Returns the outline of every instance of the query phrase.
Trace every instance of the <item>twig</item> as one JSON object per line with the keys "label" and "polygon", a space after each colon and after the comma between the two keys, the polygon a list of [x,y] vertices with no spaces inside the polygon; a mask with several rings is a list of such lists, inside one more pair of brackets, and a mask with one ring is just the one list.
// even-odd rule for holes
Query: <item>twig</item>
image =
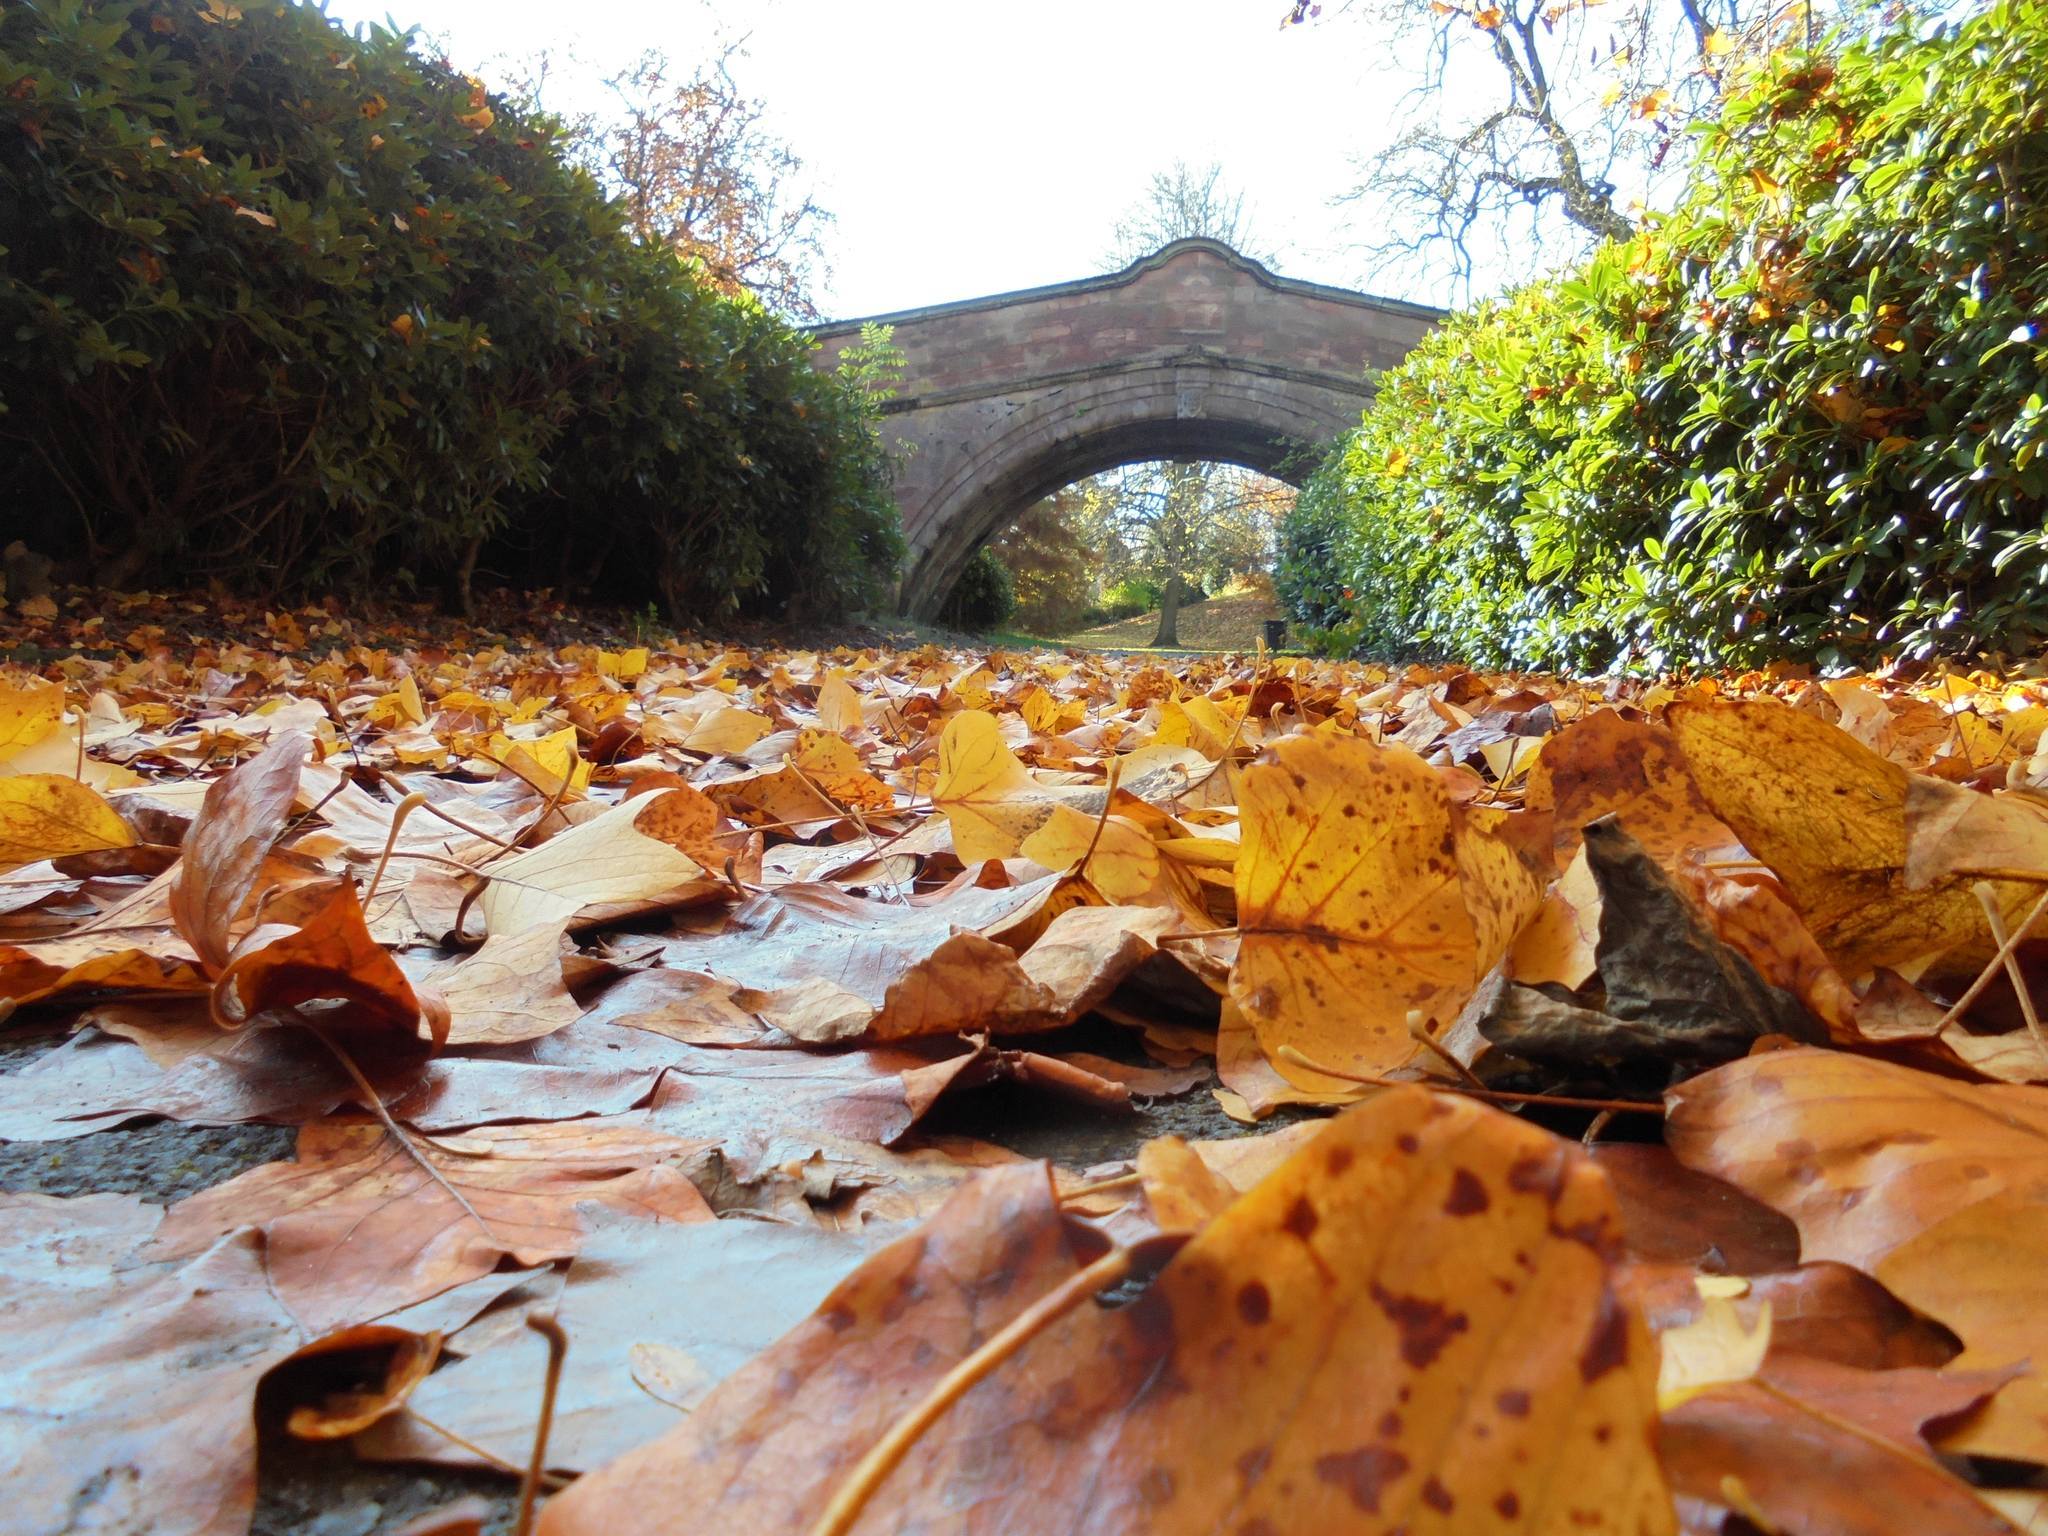
{"label": "twig", "polygon": [[1426,1030],[1424,1016],[1420,1010],[1410,1009],[1407,1014],[1407,1026],[1410,1036],[1448,1066],[1469,1088],[1486,1091],[1485,1086],[1467,1064],[1460,1060]]}
{"label": "twig", "polygon": [[405,821],[413,810],[425,804],[427,798],[423,792],[415,790],[407,793],[395,810],[383,850],[363,899],[365,908],[374,899]]}
{"label": "twig", "polygon": [[498,1236],[471,1203],[433,1163],[391,1115],[377,1091],[354,1061],[322,1027],[296,1010],[292,1010],[295,1019],[327,1048],[348,1074],[385,1130],[437,1185],[442,1188],[478,1226],[487,1239],[494,1243],[500,1243]]}
{"label": "twig", "polygon": [[540,1412],[530,1459],[522,1481],[518,1511],[512,1536],[529,1536],[550,1433],[563,1362],[568,1345],[567,1336],[552,1314],[530,1312],[525,1319],[526,1326],[544,1336],[548,1343],[549,1353]]}
{"label": "twig", "polygon": [[846,1536],[874,1494],[922,1436],[964,1394],[1045,1329],[1085,1301],[1123,1280],[1132,1268],[1132,1252],[1126,1248],[1114,1248],[1038,1300],[949,1371],[912,1410],[900,1417],[855,1466],[811,1529],[810,1536]]}
{"label": "twig", "polygon": [[1086,880],[1088,868],[1109,818],[1121,772],[1122,757],[1111,757],[1107,772],[1104,804],[1098,817],[1087,848],[1075,871],[1077,878]]}
{"label": "twig", "polygon": [[1974,982],[1943,1016],[1936,1027],[1936,1034],[1955,1023],[1979,997],[2011,956],[2030,934],[2035,925],[2048,910],[2048,891],[2044,891],[2013,934],[2001,943],[1999,949]]}
{"label": "twig", "polygon": [[2028,986],[2021,972],[2015,950],[2008,946],[2008,939],[1994,889],[1988,881],[1978,881],[1971,888],[1985,912],[1994,940],[1999,944],[2006,974],[2017,998],[2025,1024],[2038,1049],[2044,1057],[2048,1057],[2048,1043]]}
{"label": "twig", "polygon": [[1516,1093],[1471,1087],[1462,1083],[1420,1083],[1357,1073],[1316,1062],[1291,1045],[1282,1045],[1276,1052],[1282,1059],[1316,1073],[1369,1086],[1382,1087],[1423,1086],[1442,1091],[1459,1093],[1502,1104],[1530,1104],[1664,1116],[1663,1105],[1626,1100],[1578,1097],[1537,1093]]}

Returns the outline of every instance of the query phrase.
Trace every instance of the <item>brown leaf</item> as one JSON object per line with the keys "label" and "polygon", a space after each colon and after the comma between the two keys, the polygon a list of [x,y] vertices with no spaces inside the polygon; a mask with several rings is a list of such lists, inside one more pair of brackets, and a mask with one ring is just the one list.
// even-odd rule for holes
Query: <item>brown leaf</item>
{"label": "brown leaf", "polygon": [[1058,877],[1047,876],[1020,887],[993,890],[967,889],[931,904],[912,906],[865,900],[829,885],[792,883],[751,898],[728,913],[717,933],[662,941],[663,962],[673,968],[704,973],[739,986],[734,1003],[809,1044],[881,1042],[974,1029],[1029,1029],[1065,1022],[1052,990],[1031,978],[1010,948],[985,932],[1019,920],[1051,895]]}
{"label": "brown leaf", "polygon": [[[1768,1521],[1768,1529],[1790,1536],[1937,1536],[2014,1536],[2014,1528],[1978,1498],[1969,1486],[1921,1451],[1857,1429],[1764,1382],[1742,1382],[1707,1389],[1666,1415],[1659,1432],[1660,1454],[1688,1516],[1687,1531],[1721,1533],[1727,1512]],[[1730,1490],[1741,1494],[1731,1510]]]}
{"label": "brown leaf", "polygon": [[491,935],[475,953],[457,963],[432,972],[423,982],[446,1008],[449,1022],[445,1045],[510,1045],[548,1035],[575,1022],[583,1011],[564,985],[561,960],[563,924],[544,923],[519,933]]}
{"label": "brown leaf", "polygon": [[[1969,1085],[1843,1052],[1775,1052],[1732,1064],[1671,1091],[1667,1139],[1680,1160],[1734,1183],[1797,1221],[1807,1258],[1836,1260],[1866,1271],[1908,1305],[1952,1328],[1965,1344],[1957,1369],[1999,1369],[2024,1360],[2048,1360],[2048,1312],[2040,1304],[2042,1274],[2048,1272],[2048,1090]],[[1989,1409],[1946,1442],[1947,1449],[2048,1462],[2048,1379],[2032,1374],[1999,1392]]]}
{"label": "brown leaf", "polygon": [[0,1419],[9,1425],[0,1450],[10,1529],[31,1536],[87,1531],[148,1531],[154,1536],[244,1536],[256,1494],[256,1428],[250,1405],[261,1375],[308,1337],[266,1284],[260,1236],[240,1230],[191,1251],[187,1264],[136,1264],[160,1213],[132,1196],[96,1195],[74,1200],[0,1193],[0,1291],[6,1297],[0,1339]]}
{"label": "brown leaf", "polygon": [[[686,1354],[702,1382],[685,1407],[800,1321],[839,1280],[879,1246],[882,1234],[795,1227],[760,1221],[688,1222],[607,1221],[590,1235],[573,1261],[552,1312],[571,1338],[550,1441],[549,1466],[559,1471],[586,1471],[645,1443],[677,1423],[677,1406],[653,1396],[635,1378],[635,1356]],[[459,1333],[452,1342],[465,1358],[437,1373],[408,1400],[420,1414],[518,1465],[531,1453],[546,1351],[543,1340],[521,1327],[476,1350]],[[355,1444],[368,1459],[424,1460],[454,1465],[481,1465],[472,1453],[406,1415],[398,1415]]]}
{"label": "brown leaf", "polygon": [[575,1207],[584,1200],[660,1220],[705,1220],[711,1213],[686,1177],[660,1164],[686,1150],[687,1143],[652,1130],[642,1118],[478,1128],[455,1142],[422,1140],[421,1149],[475,1211],[466,1210],[375,1122],[333,1118],[302,1129],[297,1160],[258,1168],[173,1206],[151,1246],[153,1258],[187,1257],[241,1227],[263,1233],[265,1271],[279,1299],[314,1333],[366,1322],[484,1274],[505,1258],[526,1266],[576,1253],[586,1228]]}
{"label": "brown leaf", "polygon": [[[1649,1445],[1655,1365],[1646,1330],[1611,1285],[1616,1216],[1602,1179],[1566,1144],[1497,1112],[1403,1088],[1343,1116],[1203,1229],[1133,1304],[1072,1312],[966,1393],[931,1429],[867,1507],[861,1528],[898,1531],[951,1522],[962,1508],[1003,1532],[1212,1532],[1224,1510],[1240,1530],[1461,1530],[1479,1519],[1558,1534],[1598,1521],[1645,1534],[1673,1529],[1668,1495]],[[544,1511],[545,1536],[652,1531],[677,1507],[762,1536],[803,1531],[863,1449],[956,1360],[1075,1269],[1043,1172],[1029,1167],[983,1175],[921,1231],[887,1248],[839,1287],[812,1318],[715,1391],[679,1429],[576,1484]]]}
{"label": "brown leaf", "polygon": [[[253,942],[272,932],[272,924],[257,930],[218,974],[211,995],[213,1018],[225,1029],[239,1028],[260,1014],[319,1000],[345,1002],[348,1007],[322,1013],[322,1022],[347,1027],[350,1033],[373,1033],[387,1040],[417,1041],[422,1002],[392,957],[369,933],[353,882],[343,880],[293,893],[293,914],[300,924],[260,943]],[[446,1016],[436,1012],[432,1019],[437,1042],[447,1031]]]}
{"label": "brown leaf", "polygon": [[309,743],[303,734],[290,730],[278,736],[259,755],[213,783],[182,845],[182,859],[169,890],[170,913],[180,933],[211,973],[229,964],[231,927],[254,888],[272,843],[285,829]]}

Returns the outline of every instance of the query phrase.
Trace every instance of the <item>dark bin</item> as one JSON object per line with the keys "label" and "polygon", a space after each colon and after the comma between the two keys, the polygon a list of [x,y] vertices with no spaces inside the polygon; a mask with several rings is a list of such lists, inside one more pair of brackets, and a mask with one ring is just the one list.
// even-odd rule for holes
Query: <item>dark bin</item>
{"label": "dark bin", "polygon": [[1263,621],[1265,646],[1270,650],[1277,650],[1286,643],[1288,623],[1286,619],[1268,619]]}

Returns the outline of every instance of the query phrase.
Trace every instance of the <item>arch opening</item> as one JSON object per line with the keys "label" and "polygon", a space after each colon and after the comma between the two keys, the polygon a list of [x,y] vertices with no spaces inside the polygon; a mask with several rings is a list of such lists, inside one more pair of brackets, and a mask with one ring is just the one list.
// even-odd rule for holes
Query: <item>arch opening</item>
{"label": "arch opening", "polygon": [[1117,645],[1240,649],[1255,644],[1265,621],[1282,617],[1271,587],[1281,525],[1292,512],[1297,486],[1270,471],[1294,475],[1299,457],[1262,451],[1223,458],[1195,450],[1182,458],[1108,462],[1092,455],[1089,472],[998,516],[984,542],[968,557],[960,583],[941,600],[940,618],[957,629],[1007,629],[1035,637]]}
{"label": "arch opening", "polygon": [[1298,487],[1335,431],[1326,414],[1294,408],[1269,396],[1233,403],[1230,379],[1205,378],[1199,391],[1136,387],[1124,401],[1102,402],[1050,430],[1027,420],[966,464],[932,501],[922,527],[913,530],[913,559],[900,596],[903,611],[927,620],[935,618],[973,555],[1028,508],[1066,486],[1126,466],[1161,461],[1227,464]]}

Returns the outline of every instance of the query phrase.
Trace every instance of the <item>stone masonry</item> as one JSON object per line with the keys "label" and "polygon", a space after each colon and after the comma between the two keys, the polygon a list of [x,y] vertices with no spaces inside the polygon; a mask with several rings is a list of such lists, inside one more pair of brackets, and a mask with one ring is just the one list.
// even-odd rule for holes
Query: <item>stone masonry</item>
{"label": "stone masonry", "polygon": [[[1306,471],[1312,451],[1355,423],[1373,391],[1370,373],[1396,364],[1441,315],[1435,309],[1279,277],[1216,241],[1181,240],[1115,274],[871,318],[892,327],[908,362],[884,425],[902,456],[896,489],[911,553],[900,606],[915,617],[932,617],[975,550],[1032,502],[1085,475],[1150,458],[1230,461],[1286,479]],[[815,327],[818,366],[830,368],[865,322],[851,319]]]}

